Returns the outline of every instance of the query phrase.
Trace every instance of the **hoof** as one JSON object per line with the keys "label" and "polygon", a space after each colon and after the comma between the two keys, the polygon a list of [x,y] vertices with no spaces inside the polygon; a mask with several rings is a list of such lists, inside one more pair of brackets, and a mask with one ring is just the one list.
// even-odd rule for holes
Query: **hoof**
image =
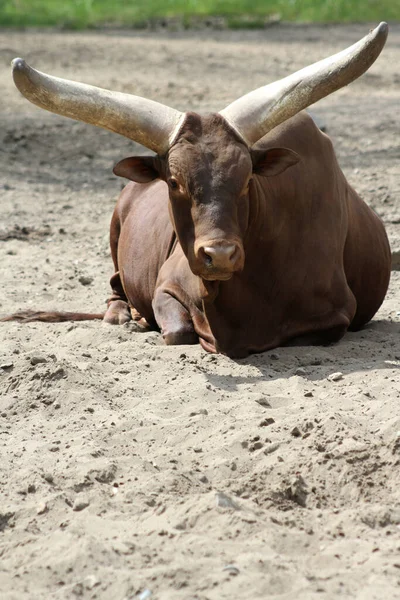
{"label": "hoof", "polygon": [[166,345],[192,345],[198,343],[198,335],[192,330],[184,331],[186,330],[179,330],[177,331],[173,331],[163,332],[163,338]]}
{"label": "hoof", "polygon": [[121,300],[118,300],[111,302],[104,316],[103,321],[109,324],[116,325],[121,325],[130,321],[131,319],[131,313],[127,303]]}

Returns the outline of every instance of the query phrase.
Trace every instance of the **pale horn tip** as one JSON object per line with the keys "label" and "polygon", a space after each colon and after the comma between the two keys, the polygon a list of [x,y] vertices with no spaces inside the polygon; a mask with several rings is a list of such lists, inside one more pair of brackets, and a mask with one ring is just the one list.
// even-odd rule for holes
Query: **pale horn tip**
{"label": "pale horn tip", "polygon": [[384,22],[382,22],[374,29],[376,30],[372,30],[372,33],[379,35],[386,38],[388,34],[389,28],[388,23]]}
{"label": "pale horn tip", "polygon": [[13,59],[11,63],[12,69],[13,72],[18,70],[22,70],[26,69],[26,63],[24,59],[18,57],[18,58]]}
{"label": "pale horn tip", "polygon": [[20,87],[24,85],[29,68],[29,67],[23,58],[16,58],[11,62],[12,70],[12,74],[14,81],[15,85],[22,91]]}

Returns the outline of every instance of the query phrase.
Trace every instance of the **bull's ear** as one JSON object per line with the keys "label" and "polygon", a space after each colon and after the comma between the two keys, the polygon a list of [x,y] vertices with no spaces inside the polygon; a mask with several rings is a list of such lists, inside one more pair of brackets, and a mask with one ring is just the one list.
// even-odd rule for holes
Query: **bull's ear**
{"label": "bull's ear", "polygon": [[280,147],[263,150],[255,149],[251,151],[251,155],[253,164],[253,173],[264,176],[272,176],[277,175],[283,172],[288,168],[297,163],[301,160],[299,155],[293,150],[286,148],[278,148]]}
{"label": "bull's ear", "polygon": [[148,183],[160,177],[160,159],[156,156],[142,156],[138,157],[132,157],[126,158],[117,163],[113,169],[113,173],[118,176],[140,183]]}

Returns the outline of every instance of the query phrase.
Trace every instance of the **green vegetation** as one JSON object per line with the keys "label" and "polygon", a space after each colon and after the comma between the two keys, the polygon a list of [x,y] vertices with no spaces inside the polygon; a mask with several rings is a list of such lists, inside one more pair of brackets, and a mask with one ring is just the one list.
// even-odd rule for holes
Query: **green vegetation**
{"label": "green vegetation", "polygon": [[171,20],[176,19],[185,26],[196,24],[202,19],[222,17],[226,25],[233,27],[250,27],[263,26],[269,19],[278,19],[302,22],[332,22],[400,20],[400,0],[0,0],[0,26],[58,26],[74,28],[82,28],[106,25],[133,26],[139,27],[164,19]]}

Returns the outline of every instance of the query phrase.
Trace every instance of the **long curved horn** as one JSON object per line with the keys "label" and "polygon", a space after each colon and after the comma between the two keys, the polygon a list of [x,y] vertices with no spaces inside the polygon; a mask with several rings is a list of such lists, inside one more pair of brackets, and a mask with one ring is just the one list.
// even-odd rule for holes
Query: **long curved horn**
{"label": "long curved horn", "polygon": [[308,106],[348,84],[363,74],[373,63],[379,55],[386,41],[388,33],[388,25],[383,22],[360,41],[343,51],[309,66],[281,80],[255,90],[240,98],[219,112],[245,141],[250,146],[254,144],[273,128],[296,114]]}
{"label": "long curved horn", "polygon": [[31,102],[49,111],[110,130],[140,143],[159,154],[166,152],[184,117],[183,113],[162,104],[140,97],[128,94],[110,91],[100,88],[47,75],[32,68],[21,58],[17,58],[12,61],[12,69],[14,81],[20,92]]}

